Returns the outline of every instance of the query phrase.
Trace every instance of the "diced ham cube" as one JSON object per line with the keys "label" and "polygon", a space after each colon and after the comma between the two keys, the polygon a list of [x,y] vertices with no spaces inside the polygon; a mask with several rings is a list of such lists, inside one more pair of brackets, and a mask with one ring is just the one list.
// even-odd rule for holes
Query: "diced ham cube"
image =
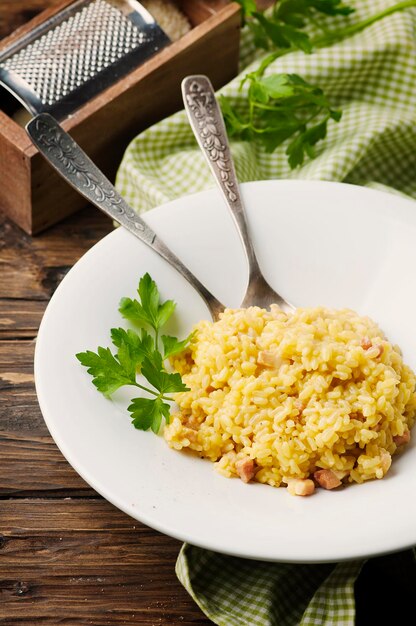
{"label": "diced ham cube", "polygon": [[378,353],[375,358],[377,358],[381,356],[383,354],[384,350],[384,346],[380,344],[374,347],[377,348],[378,352]]}
{"label": "diced ham cube", "polygon": [[315,486],[313,481],[309,479],[292,479],[288,481],[287,490],[291,495],[304,496],[308,496],[313,494],[315,490]]}
{"label": "diced ham cube", "polygon": [[305,407],[304,403],[300,400],[298,399],[294,401],[294,406],[299,412],[301,414],[305,408]]}
{"label": "diced ham cube", "polygon": [[366,420],[362,413],[351,413],[350,415],[350,419],[354,419],[359,421],[361,422],[365,422]]}
{"label": "diced ham cube", "polygon": [[236,462],[236,471],[240,478],[243,482],[247,483],[253,478],[255,473],[254,466],[254,461],[247,457],[248,458],[241,459]]}
{"label": "diced ham cube", "polygon": [[408,430],[404,431],[403,435],[397,435],[393,437],[393,440],[396,445],[399,446],[406,444],[410,441],[410,432],[411,431]]}
{"label": "diced ham cube", "polygon": [[365,336],[361,340],[361,347],[365,350],[371,350],[371,358],[377,358],[381,356],[384,350],[384,346],[380,344],[374,345],[373,344],[370,338]]}
{"label": "diced ham cube", "polygon": [[183,429],[183,433],[186,438],[193,444],[197,444],[198,442],[198,431],[193,428],[184,427]]}
{"label": "diced ham cube", "polygon": [[339,477],[335,473],[335,472],[329,469],[322,469],[314,472],[314,477],[316,481],[319,485],[325,489],[330,490],[338,487],[341,485],[341,481]]}
{"label": "diced ham cube", "polygon": [[259,352],[257,363],[272,368],[279,369],[285,360],[280,356],[277,352],[269,350]]}

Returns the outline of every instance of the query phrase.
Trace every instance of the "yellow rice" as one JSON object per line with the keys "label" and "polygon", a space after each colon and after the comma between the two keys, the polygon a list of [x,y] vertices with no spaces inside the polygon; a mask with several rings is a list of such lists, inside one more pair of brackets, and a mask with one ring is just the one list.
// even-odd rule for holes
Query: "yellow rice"
{"label": "yellow rice", "polygon": [[[330,469],[345,474],[344,482],[361,483],[365,480],[384,477],[390,466],[391,458],[401,446],[396,443],[414,424],[416,407],[415,374],[403,362],[400,349],[392,345],[373,321],[348,309],[299,308],[292,314],[286,314],[273,304],[270,311],[254,307],[225,311],[217,322],[203,321],[197,324],[190,347],[172,359],[173,368],[180,373],[190,390],[176,395],[179,412],[173,412],[170,424],[165,427],[164,436],[171,447],[178,450],[189,449],[214,462],[219,472],[227,477],[237,476],[236,463],[241,459],[253,459],[255,471],[254,480],[276,487],[289,484],[291,480],[309,478],[318,469]],[[265,353],[275,359],[275,366],[266,366],[258,360]]]}

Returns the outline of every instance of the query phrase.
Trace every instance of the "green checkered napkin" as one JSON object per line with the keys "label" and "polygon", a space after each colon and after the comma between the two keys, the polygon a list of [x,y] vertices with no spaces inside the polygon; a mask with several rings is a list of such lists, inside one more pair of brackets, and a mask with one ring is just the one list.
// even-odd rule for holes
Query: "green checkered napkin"
{"label": "green checkered napkin", "polygon": [[[298,73],[309,82],[322,87],[333,107],[342,108],[343,115],[340,123],[329,122],[327,138],[317,145],[317,158],[304,164],[301,168],[291,171],[284,153],[286,146],[281,146],[272,154],[267,154],[260,146],[245,142],[232,142],[232,149],[239,181],[291,178],[334,180],[380,188],[390,187],[416,198],[416,9],[409,9],[389,16],[356,35],[328,48],[321,49],[310,55],[295,51],[278,59],[265,72]],[[182,111],[148,129],[132,141],[125,154],[117,176],[117,187],[132,207],[141,212],[178,197],[214,186],[214,182],[203,155],[197,147],[185,113]],[[348,0],[357,10],[350,18],[335,18],[355,20],[362,19],[396,3],[392,0]],[[245,89],[239,92],[240,76],[220,90],[241,107],[245,106]],[[245,37],[242,53],[242,66],[253,57],[252,47]],[[252,61],[243,72],[256,68],[258,61]]]}
{"label": "green checkered napkin", "polygon": [[360,561],[352,561],[339,564],[312,564],[304,565],[255,561],[226,556],[186,544],[182,548],[177,561],[176,572],[182,583],[199,606],[212,621],[220,626],[310,626],[319,624],[345,626],[354,624],[355,611],[354,592],[354,583],[364,563]]}
{"label": "green checkered napkin", "polygon": [[[327,138],[318,144],[316,158],[294,171],[290,170],[283,145],[272,154],[266,154],[259,145],[233,141],[232,148],[239,181],[291,178],[334,180],[384,189],[416,198],[416,9],[408,9],[389,16],[360,33],[333,46],[319,50],[310,55],[296,51],[278,59],[265,72],[298,73],[308,81],[321,87],[334,107],[342,108],[343,115],[341,123],[329,122]],[[204,612],[214,623],[223,626],[322,625],[353,626],[355,619],[354,584],[365,561],[343,562],[339,564],[299,565],[250,561],[217,554],[185,544],[178,558],[176,571],[179,579]],[[183,195],[212,187],[214,182],[202,154],[197,147],[185,113],[182,111],[148,129],[130,143],[122,162],[117,177],[117,188],[139,213]],[[356,11],[349,19],[353,21],[367,17],[394,4],[393,0],[350,0]],[[241,67],[245,72],[256,68],[259,61],[248,34],[242,33]],[[220,90],[241,107],[245,107],[245,91],[239,92],[240,76]]]}

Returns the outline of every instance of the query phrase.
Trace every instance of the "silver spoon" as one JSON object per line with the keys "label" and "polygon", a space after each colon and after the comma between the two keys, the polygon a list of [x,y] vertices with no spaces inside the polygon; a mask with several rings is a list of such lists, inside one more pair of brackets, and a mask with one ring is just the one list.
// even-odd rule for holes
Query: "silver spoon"
{"label": "silver spoon", "polygon": [[110,182],[69,135],[63,129],[52,116],[46,113],[41,113],[32,119],[26,126],[27,133],[40,152],[55,170],[73,187],[90,202],[128,230],[155,251],[181,274],[190,283],[203,299],[208,307],[214,320],[217,320],[219,315],[225,308],[188,269],[146,223],[125,201]]}
{"label": "silver spoon", "polygon": [[249,233],[244,209],[234,165],[230,150],[223,117],[210,80],[204,75],[187,76],[182,82],[182,92],[185,108],[189,121],[198,143],[208,163],[225,201],[231,213],[243,244],[247,258],[249,271],[248,287],[240,307],[246,307],[255,305],[265,308],[276,302],[285,312],[293,311],[293,307],[280,295],[274,291],[265,279],[260,268]]}

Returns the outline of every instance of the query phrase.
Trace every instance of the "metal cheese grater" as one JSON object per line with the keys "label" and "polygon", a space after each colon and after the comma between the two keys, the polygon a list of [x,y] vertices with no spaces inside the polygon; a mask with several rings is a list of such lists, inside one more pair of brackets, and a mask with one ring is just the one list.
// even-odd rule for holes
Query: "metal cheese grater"
{"label": "metal cheese grater", "polygon": [[147,10],[137,0],[78,0],[34,29],[0,53],[0,84],[10,91],[30,113],[48,112],[60,119],[68,115],[91,98],[117,81],[170,42],[167,36]]}

